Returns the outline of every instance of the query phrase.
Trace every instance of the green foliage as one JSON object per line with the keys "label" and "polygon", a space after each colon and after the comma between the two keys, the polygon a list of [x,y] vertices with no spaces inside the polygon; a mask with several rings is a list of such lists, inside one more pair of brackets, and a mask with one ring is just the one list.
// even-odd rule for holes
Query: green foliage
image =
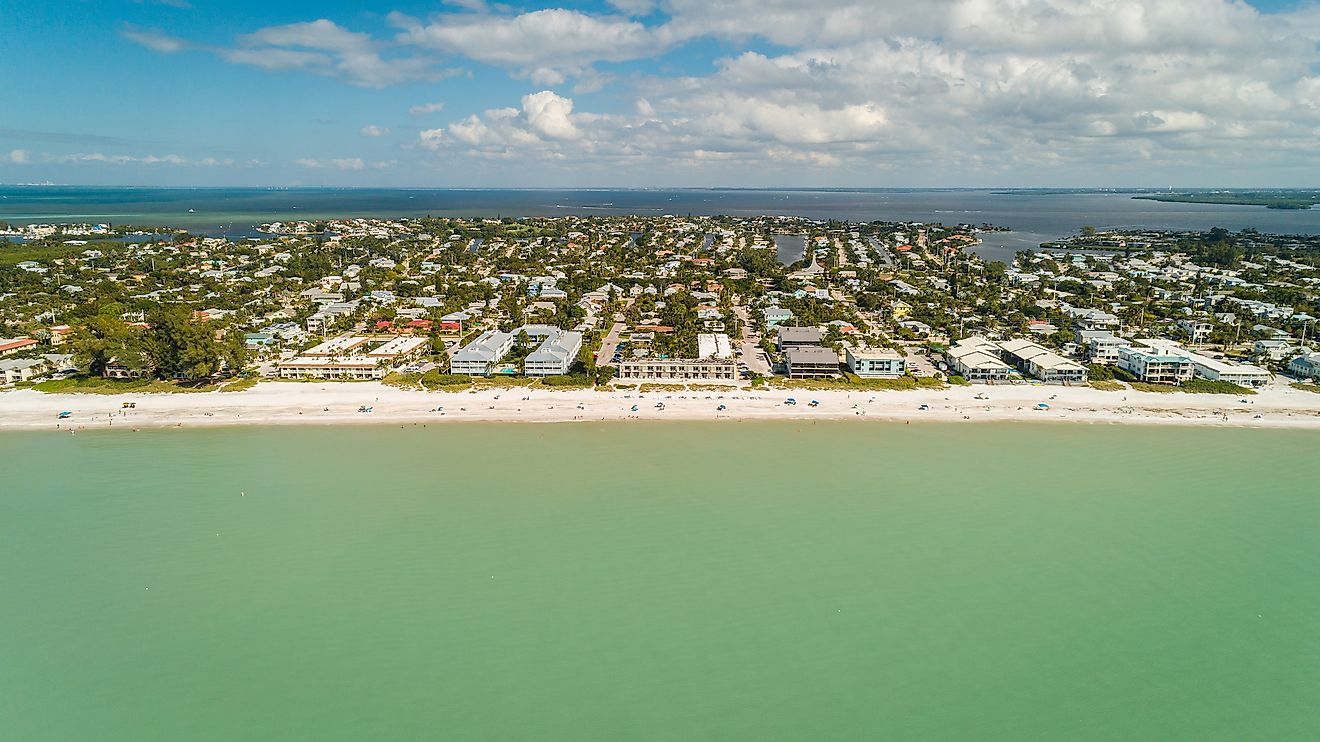
{"label": "green foliage", "polygon": [[1096,379],[1092,379],[1088,382],[1090,387],[1103,391],[1123,391],[1126,387],[1120,382],[1112,380]]}
{"label": "green foliage", "polygon": [[130,380],[106,379],[95,375],[51,380],[34,384],[31,388],[39,392],[54,393],[102,394],[108,395],[134,393],[190,393],[215,391],[218,387],[213,384],[176,381],[164,381],[147,378]]}
{"label": "green foliage", "polygon": [[218,390],[222,392],[239,392],[246,391],[255,387],[262,380],[259,376],[252,374],[225,384]]}
{"label": "green foliage", "polygon": [[540,378],[540,385],[553,388],[574,388],[579,389],[592,387],[596,384],[595,377],[583,373],[558,376],[548,376]]}
{"label": "green foliage", "polygon": [[453,390],[472,386],[472,378],[466,375],[442,374],[437,370],[433,369],[421,375],[418,382],[425,388],[433,391],[438,389]]}
{"label": "green foliage", "polygon": [[1088,367],[1088,378],[1092,381],[1111,381],[1115,379],[1114,367],[1102,364],[1090,364]]}
{"label": "green foliage", "polygon": [[1201,379],[1195,379],[1184,382],[1179,386],[1179,390],[1187,393],[1206,394],[1251,395],[1255,395],[1256,391],[1230,382]]}

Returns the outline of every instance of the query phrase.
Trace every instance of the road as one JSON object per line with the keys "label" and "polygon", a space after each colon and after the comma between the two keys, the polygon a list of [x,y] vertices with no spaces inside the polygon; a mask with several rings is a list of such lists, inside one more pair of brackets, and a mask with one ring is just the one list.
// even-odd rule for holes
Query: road
{"label": "road", "polygon": [[627,325],[620,319],[621,315],[615,314],[616,320],[602,342],[596,361],[598,366],[614,366],[613,356],[620,341],[620,336]]}
{"label": "road", "polygon": [[896,268],[896,264],[893,257],[888,248],[875,237],[868,237],[867,239],[871,244],[877,257],[890,269]]}
{"label": "road", "polygon": [[736,304],[732,309],[742,322],[742,337],[739,341],[739,348],[741,359],[750,372],[766,376],[772,375],[772,369],[768,358],[759,345],[759,337],[754,334],[753,329],[754,325],[745,306]]}

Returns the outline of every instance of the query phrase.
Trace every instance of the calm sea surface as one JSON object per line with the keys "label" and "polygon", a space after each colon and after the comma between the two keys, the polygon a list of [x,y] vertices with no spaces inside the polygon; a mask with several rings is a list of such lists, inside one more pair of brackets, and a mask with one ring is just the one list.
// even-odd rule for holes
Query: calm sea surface
{"label": "calm sea surface", "polygon": [[268,428],[92,434],[0,434],[0,733],[5,740],[903,740],[1313,740],[1320,718],[1320,435],[1304,432],[1047,426],[732,423],[624,425],[447,425],[434,428]]}
{"label": "calm sea surface", "polygon": [[1250,227],[1277,234],[1320,234],[1320,210],[1286,211],[1255,207],[1161,203],[1131,199],[1129,194],[1101,193],[1050,194],[1030,191],[958,190],[881,190],[829,191],[684,189],[676,190],[525,190],[166,188],[44,187],[0,186],[0,219],[18,223],[104,221],[122,224],[176,226],[208,234],[253,235],[255,226],[269,221],[342,217],[465,216],[537,216],[609,214],[794,215],[823,219],[992,224],[1012,228],[1012,233],[986,235],[982,253],[994,259],[1011,258],[1015,251],[1077,232],[1082,226],[1159,228],[1205,230],[1217,226],[1234,229]]}

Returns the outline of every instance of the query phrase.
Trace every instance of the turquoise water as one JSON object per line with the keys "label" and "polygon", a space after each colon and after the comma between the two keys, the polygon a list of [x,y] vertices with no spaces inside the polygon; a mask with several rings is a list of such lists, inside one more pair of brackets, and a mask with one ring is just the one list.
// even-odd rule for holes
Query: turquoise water
{"label": "turquoise water", "polygon": [[0,738],[18,740],[478,739],[523,740],[1293,740],[1314,738],[1320,714],[1320,435],[1293,431],[1044,426],[727,423],[224,429],[0,436]]}

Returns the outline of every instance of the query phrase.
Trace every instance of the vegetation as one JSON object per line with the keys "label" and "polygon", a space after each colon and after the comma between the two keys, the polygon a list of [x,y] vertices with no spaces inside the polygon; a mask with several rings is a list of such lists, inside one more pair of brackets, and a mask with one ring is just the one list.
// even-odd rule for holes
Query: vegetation
{"label": "vegetation", "polygon": [[1123,383],[1109,379],[1093,379],[1089,381],[1089,386],[1098,390],[1105,391],[1122,391],[1126,389]]}
{"label": "vegetation", "polygon": [[1287,191],[1206,192],[1157,194],[1133,196],[1135,199],[1165,202],[1227,205],[1264,206],[1271,209],[1308,209],[1320,202],[1320,192],[1314,191]]}
{"label": "vegetation", "polygon": [[1183,382],[1177,389],[1187,393],[1204,394],[1249,395],[1255,395],[1257,391],[1226,381],[1218,381],[1203,379],[1194,379]]}
{"label": "vegetation", "polygon": [[31,388],[37,391],[52,393],[74,393],[111,395],[133,393],[189,393],[214,391],[220,388],[217,384],[179,381],[166,381],[147,378],[130,380],[106,379],[99,377],[71,377],[45,381],[33,384]]}
{"label": "vegetation", "polygon": [[452,391],[472,386],[472,377],[465,375],[443,374],[434,369],[421,375],[419,382],[421,386],[429,390],[441,390]]}
{"label": "vegetation", "polygon": [[224,392],[242,392],[254,388],[257,384],[261,382],[261,378],[255,374],[251,374],[227,383],[220,387],[219,391]]}
{"label": "vegetation", "polygon": [[1298,382],[1291,384],[1291,387],[1303,391],[1320,394],[1320,384]]}
{"label": "vegetation", "polygon": [[897,391],[907,391],[919,389],[940,389],[946,387],[943,381],[933,377],[916,377],[907,375],[894,379],[866,379],[850,374],[846,374],[840,377],[820,379],[784,379],[778,378],[771,380],[775,387],[787,389],[822,390]]}

